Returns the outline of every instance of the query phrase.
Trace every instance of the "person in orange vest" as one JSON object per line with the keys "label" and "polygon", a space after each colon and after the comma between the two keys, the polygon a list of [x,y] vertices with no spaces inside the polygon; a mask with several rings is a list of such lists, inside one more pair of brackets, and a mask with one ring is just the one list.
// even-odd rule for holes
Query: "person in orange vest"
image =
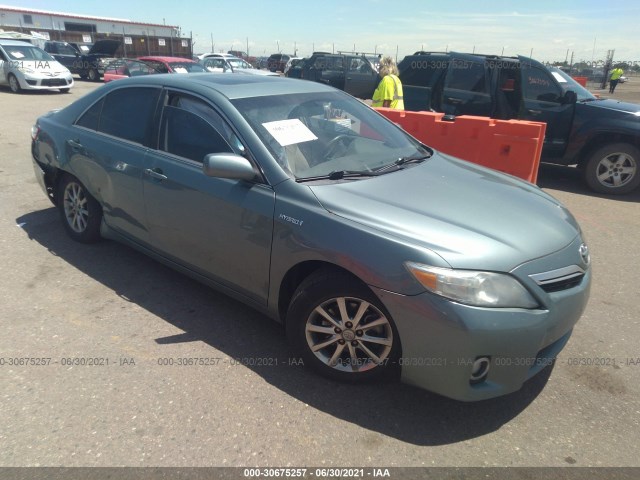
{"label": "person in orange vest", "polygon": [[383,107],[401,110],[404,110],[403,91],[401,82],[398,76],[398,70],[395,62],[391,57],[387,56],[382,58],[380,62],[379,73],[382,78],[372,97],[372,107]]}
{"label": "person in orange vest", "polygon": [[620,66],[615,67],[611,72],[610,81],[609,93],[613,94],[616,87],[620,80],[620,79],[624,73],[624,72]]}

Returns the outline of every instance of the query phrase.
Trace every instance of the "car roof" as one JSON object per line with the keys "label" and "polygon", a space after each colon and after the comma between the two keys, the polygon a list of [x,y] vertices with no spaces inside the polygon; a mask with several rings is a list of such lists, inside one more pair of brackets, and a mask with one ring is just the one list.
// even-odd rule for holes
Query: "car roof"
{"label": "car roof", "polygon": [[148,60],[164,62],[181,62],[194,63],[198,63],[191,59],[181,57],[161,56],[145,56],[143,57],[139,57],[138,60]]}
{"label": "car roof", "polygon": [[27,40],[22,41],[20,40],[16,40],[4,39],[0,38],[0,45],[7,46],[24,46],[26,45],[38,48]]}
{"label": "car roof", "polygon": [[189,75],[181,75],[163,74],[128,78],[117,82],[119,88],[128,85],[142,85],[146,86],[153,85],[201,91],[205,89],[217,92],[230,99],[301,93],[311,93],[339,91],[331,87],[320,83],[288,78],[263,75],[237,75],[206,73],[194,73]]}

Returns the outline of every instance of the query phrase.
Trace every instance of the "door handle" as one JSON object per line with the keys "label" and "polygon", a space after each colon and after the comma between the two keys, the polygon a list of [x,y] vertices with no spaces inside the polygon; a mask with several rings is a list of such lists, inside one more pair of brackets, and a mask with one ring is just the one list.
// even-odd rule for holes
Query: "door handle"
{"label": "door handle", "polygon": [[536,110],[528,109],[527,112],[533,115],[539,115],[543,112],[540,110]]}
{"label": "door handle", "polygon": [[453,104],[459,104],[463,102],[463,100],[462,99],[454,98],[446,98],[446,101]]}
{"label": "door handle", "polygon": [[167,179],[168,177],[162,173],[164,172],[159,168],[156,168],[154,169],[145,169],[144,172],[147,175],[157,180],[158,180],[162,181]]}

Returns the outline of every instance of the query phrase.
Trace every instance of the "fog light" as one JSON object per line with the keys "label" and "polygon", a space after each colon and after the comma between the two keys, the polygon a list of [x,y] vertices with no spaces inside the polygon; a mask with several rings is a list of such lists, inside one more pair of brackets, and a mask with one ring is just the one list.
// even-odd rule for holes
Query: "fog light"
{"label": "fog light", "polygon": [[470,383],[475,384],[483,381],[486,377],[488,373],[490,366],[490,357],[482,356],[484,357],[477,357],[472,366],[472,372],[470,378]]}

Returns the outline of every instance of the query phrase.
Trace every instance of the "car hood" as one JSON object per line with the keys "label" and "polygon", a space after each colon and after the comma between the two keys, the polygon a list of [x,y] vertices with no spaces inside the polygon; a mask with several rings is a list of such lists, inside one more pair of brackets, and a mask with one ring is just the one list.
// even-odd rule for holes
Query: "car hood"
{"label": "car hood", "polygon": [[624,102],[613,99],[602,99],[586,102],[581,102],[581,104],[589,107],[620,111],[637,114],[640,112],[640,105],[627,102]]}
{"label": "car hood", "polygon": [[97,40],[93,45],[88,53],[90,55],[98,54],[101,55],[113,56],[122,43],[118,40]]}
{"label": "car hood", "polygon": [[451,267],[500,271],[510,271],[524,262],[551,254],[569,245],[581,231],[571,213],[556,200],[529,183],[437,152],[431,159],[407,169],[361,180],[344,180],[336,184],[309,185],[323,207],[334,214],[400,238],[404,241],[429,249],[443,258]]}

